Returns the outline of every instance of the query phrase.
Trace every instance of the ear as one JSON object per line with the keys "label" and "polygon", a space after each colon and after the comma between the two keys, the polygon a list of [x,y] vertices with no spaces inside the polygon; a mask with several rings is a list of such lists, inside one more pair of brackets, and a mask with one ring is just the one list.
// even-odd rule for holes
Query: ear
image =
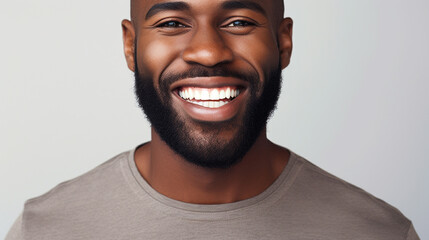
{"label": "ear", "polygon": [[280,53],[280,57],[281,65],[282,69],[286,68],[289,65],[292,52],[293,42],[292,44],[292,40],[293,20],[290,18],[284,18],[280,24],[278,32],[278,40]]}
{"label": "ear", "polygon": [[134,72],[135,70],[134,53],[135,55],[135,32],[134,27],[130,21],[128,20],[123,20],[122,23],[122,30],[123,40],[124,52],[127,64],[129,69]]}

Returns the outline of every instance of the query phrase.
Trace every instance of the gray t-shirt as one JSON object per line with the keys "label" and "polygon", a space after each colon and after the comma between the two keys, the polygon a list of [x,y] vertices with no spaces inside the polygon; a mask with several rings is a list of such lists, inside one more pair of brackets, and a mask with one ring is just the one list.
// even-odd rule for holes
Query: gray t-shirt
{"label": "gray t-shirt", "polygon": [[286,167],[276,181],[267,189],[256,197],[234,203],[213,205],[188,204],[168,198],[155,191],[139,174],[134,161],[134,149],[119,155],[81,176],[60,184],[44,195],[27,201],[23,212],[7,235],[6,240],[25,239],[47,239],[51,240],[86,239],[216,239],[282,239],[299,240],[307,239],[330,240],[335,239],[414,240],[419,239],[410,221],[394,208],[364,191],[324,171],[292,152]]}

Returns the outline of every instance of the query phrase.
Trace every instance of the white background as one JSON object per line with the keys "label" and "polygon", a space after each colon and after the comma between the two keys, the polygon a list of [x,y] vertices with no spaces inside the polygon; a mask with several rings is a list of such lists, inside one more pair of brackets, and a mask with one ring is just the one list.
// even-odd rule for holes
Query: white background
{"label": "white background", "polygon": [[[429,239],[429,165],[428,161],[429,133],[428,79],[429,33],[429,2],[422,0],[363,0],[355,1],[333,0],[286,0],[286,14],[294,19],[294,51],[291,64],[284,74],[284,85],[279,107],[269,125],[269,135],[272,140],[292,150],[332,173],[366,190],[400,209],[414,224],[422,239]],[[53,0],[18,0],[0,2],[0,237],[3,237],[21,210],[25,200],[42,194],[61,182],[82,174],[115,155],[149,139],[149,127],[134,99],[132,74],[127,68],[123,57],[120,21],[129,16],[128,1],[84,0],[65,1]]]}

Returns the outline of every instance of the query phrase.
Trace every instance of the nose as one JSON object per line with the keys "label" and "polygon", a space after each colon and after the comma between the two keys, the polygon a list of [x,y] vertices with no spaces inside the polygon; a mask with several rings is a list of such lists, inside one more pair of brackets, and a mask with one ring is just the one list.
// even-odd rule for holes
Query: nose
{"label": "nose", "polygon": [[200,26],[194,33],[191,39],[182,54],[182,58],[185,62],[189,63],[198,64],[208,67],[212,67],[221,63],[225,63],[233,61],[233,53],[231,49],[226,45],[222,37],[218,31],[212,27],[204,27]]}

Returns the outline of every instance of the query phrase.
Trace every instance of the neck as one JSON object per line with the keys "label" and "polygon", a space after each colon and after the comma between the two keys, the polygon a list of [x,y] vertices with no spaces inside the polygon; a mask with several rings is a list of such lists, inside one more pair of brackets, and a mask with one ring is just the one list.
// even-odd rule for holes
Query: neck
{"label": "neck", "polygon": [[136,150],[135,159],[138,170],[145,180],[158,192],[170,198],[183,202],[201,204],[217,204],[234,202],[250,198],[259,194],[269,187],[277,178],[281,173],[287,163],[289,156],[289,152],[285,149],[278,146],[269,141],[266,136],[266,130],[264,129],[251,148],[239,163],[227,169],[212,169],[200,167],[190,163],[174,152],[159,136],[153,128],[152,131],[152,141]]}

